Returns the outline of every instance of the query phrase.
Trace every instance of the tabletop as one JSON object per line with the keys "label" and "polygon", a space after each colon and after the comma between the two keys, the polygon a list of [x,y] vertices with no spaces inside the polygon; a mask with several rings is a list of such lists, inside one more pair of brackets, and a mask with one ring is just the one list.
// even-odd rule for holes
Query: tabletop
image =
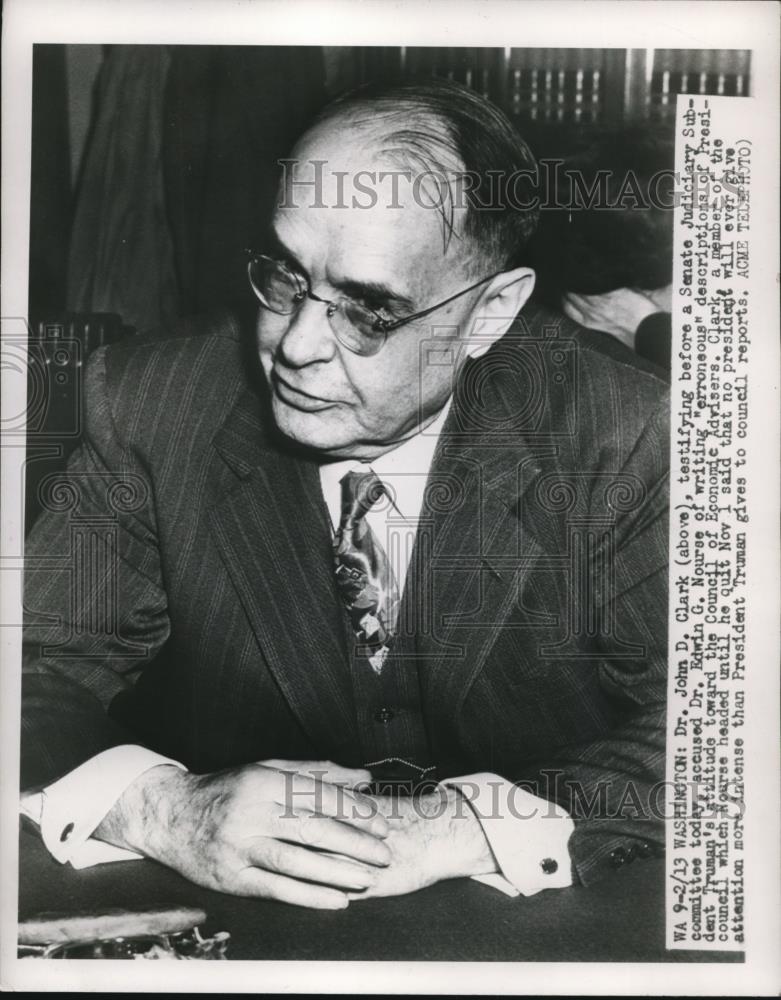
{"label": "tabletop", "polygon": [[532,897],[510,897],[470,879],[450,880],[406,896],[352,902],[345,911],[314,911],[271,901],[232,897],[198,887],[153,861],[118,861],[78,872],[51,859],[36,833],[24,829],[20,839],[20,920],[51,911],[72,913],[103,908],[139,909],[175,905],[200,906],[207,914],[205,933],[230,932],[229,959],[282,960],[584,961],[652,962],[671,961],[742,961],[742,954],[664,950],[664,860],[659,858],[637,859],[593,886],[543,891]]}

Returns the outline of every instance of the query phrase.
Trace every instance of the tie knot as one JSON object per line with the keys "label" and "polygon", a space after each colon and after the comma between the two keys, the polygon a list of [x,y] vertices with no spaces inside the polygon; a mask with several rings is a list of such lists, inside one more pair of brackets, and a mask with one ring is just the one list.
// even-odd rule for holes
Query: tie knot
{"label": "tie knot", "polygon": [[378,502],[385,493],[385,489],[381,479],[370,469],[365,473],[354,471],[347,472],[341,479],[342,501],[341,524],[354,523],[363,518],[368,511]]}

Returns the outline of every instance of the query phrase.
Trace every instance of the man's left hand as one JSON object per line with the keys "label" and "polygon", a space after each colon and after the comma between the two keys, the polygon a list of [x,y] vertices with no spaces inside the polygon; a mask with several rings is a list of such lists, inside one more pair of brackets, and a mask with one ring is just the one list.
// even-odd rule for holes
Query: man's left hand
{"label": "man's left hand", "polygon": [[350,900],[410,893],[444,879],[496,872],[497,867],[481,825],[468,804],[454,788],[440,787],[432,793],[413,798],[374,796],[373,801],[389,823],[390,831],[384,842],[391,852],[392,860],[388,866],[378,871],[376,881],[366,891],[348,893]]}

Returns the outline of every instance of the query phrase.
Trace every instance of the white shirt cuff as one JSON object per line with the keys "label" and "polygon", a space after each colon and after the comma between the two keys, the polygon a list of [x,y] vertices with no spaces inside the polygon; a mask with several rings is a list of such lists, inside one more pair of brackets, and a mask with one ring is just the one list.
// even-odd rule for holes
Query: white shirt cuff
{"label": "white shirt cuff", "polygon": [[572,885],[571,863],[567,844],[574,827],[573,821],[563,807],[531,793],[495,774],[479,773],[446,780],[444,784],[456,788],[470,805],[481,825],[502,874],[477,875],[472,877],[509,895],[533,895],[546,888],[564,888]]}
{"label": "white shirt cuff", "polygon": [[93,839],[91,835],[125,790],[145,771],[162,764],[169,764],[184,769],[182,764],[136,745],[124,745],[112,748],[93,757],[42,791],[21,796],[21,812],[39,825],[44,844],[55,859],[79,869],[106,862],[137,859],[142,855]]}

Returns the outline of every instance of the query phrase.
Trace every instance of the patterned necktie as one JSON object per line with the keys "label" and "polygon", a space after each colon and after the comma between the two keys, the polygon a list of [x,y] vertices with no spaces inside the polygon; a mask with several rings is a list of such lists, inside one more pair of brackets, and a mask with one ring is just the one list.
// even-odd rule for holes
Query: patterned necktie
{"label": "patterned necktie", "polygon": [[350,470],[341,480],[342,496],[341,520],[334,542],[336,580],[340,594],[349,614],[357,639],[368,647],[367,655],[374,672],[380,673],[388,653],[398,611],[399,598],[397,584],[385,552],[365,519],[366,512],[386,493],[382,483],[374,472],[361,473]]}

